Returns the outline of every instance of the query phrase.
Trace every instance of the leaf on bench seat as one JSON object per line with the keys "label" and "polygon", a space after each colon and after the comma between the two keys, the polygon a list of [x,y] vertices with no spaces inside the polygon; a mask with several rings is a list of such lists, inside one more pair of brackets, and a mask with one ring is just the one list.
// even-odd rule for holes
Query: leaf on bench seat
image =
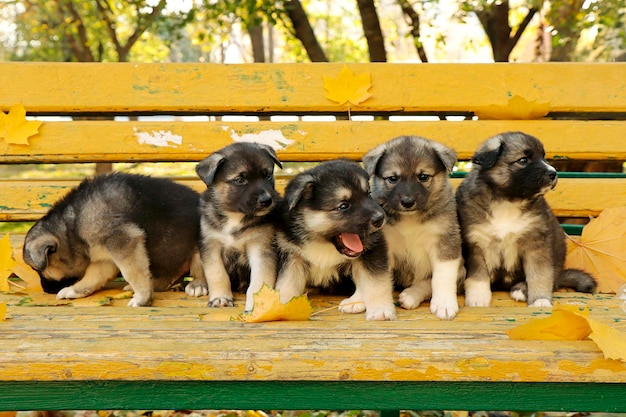
{"label": "leaf on bench seat", "polygon": [[524,120],[541,119],[549,113],[550,107],[550,103],[538,102],[536,100],[530,101],[518,95],[513,95],[508,101],[506,106],[495,105],[476,110],[475,112],[479,119],[487,120],[491,119],[500,120]]}
{"label": "leaf on bench seat", "polygon": [[339,104],[350,103],[354,105],[358,105],[371,97],[371,95],[368,91],[371,86],[371,74],[367,73],[357,75],[345,65],[340,72],[337,78],[323,77],[324,85],[326,92],[326,98]]}
{"label": "leaf on bench seat", "polygon": [[0,111],[0,138],[2,138],[9,144],[29,145],[28,138],[38,133],[39,128],[43,122],[32,120],[30,121],[26,120],[26,111],[22,104],[18,104],[11,107],[8,113],[6,114]]}
{"label": "leaf on bench seat", "polygon": [[597,218],[591,220],[583,229],[580,239],[568,239],[568,252],[566,260],[566,267],[582,269],[592,274],[598,282],[598,292],[605,293],[615,293],[622,285],[626,284],[626,207],[617,207],[603,210]]}
{"label": "leaf on bench seat", "polygon": [[16,263],[12,256],[12,249],[8,232],[0,241],[0,292],[9,292],[9,284],[8,279],[11,275],[14,267]]}
{"label": "leaf on bench seat", "polygon": [[543,319],[532,319],[525,323],[511,329],[506,332],[511,339],[518,340],[583,340],[588,338],[594,341],[602,351],[605,358],[626,361],[626,336],[617,330],[595,320],[589,317],[589,309],[587,305],[581,310],[578,305],[560,305],[555,303],[551,316]]}
{"label": "leaf on bench seat", "polygon": [[248,322],[257,322],[280,321],[285,320],[298,321],[307,320],[310,316],[313,310],[306,294],[292,299],[284,305],[280,300],[279,292],[265,285],[254,295],[254,304],[251,312],[241,314],[233,319]]}

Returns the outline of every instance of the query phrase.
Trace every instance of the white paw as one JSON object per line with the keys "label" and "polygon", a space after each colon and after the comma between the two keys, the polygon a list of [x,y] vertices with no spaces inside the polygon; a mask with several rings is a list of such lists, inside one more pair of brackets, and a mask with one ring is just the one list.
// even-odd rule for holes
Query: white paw
{"label": "white paw", "polygon": [[526,296],[523,290],[519,289],[512,289],[510,292],[510,296],[513,300],[522,302],[526,301]]}
{"label": "white paw", "polygon": [[56,298],[59,299],[71,299],[82,298],[87,296],[91,294],[92,293],[86,293],[80,294],[82,293],[77,292],[73,286],[69,286],[62,289],[57,293]]}
{"label": "white paw", "polygon": [[409,287],[399,294],[398,300],[402,308],[409,310],[417,308],[425,299],[424,295],[416,291],[412,291]]}
{"label": "white paw", "polygon": [[185,288],[185,293],[189,296],[195,297],[199,297],[208,295],[208,285],[205,283],[200,283],[194,280],[189,283]]}
{"label": "white paw", "polygon": [[366,312],[366,320],[371,321],[387,321],[396,320],[397,316],[396,315],[395,306],[391,305],[391,306],[383,308],[368,309]]}
{"label": "white paw", "polygon": [[430,303],[430,308],[431,312],[439,318],[443,320],[451,320],[458,314],[459,308],[456,296],[447,298],[441,297],[433,297]]}
{"label": "white paw", "polygon": [[361,313],[365,311],[366,307],[364,302],[355,300],[351,297],[341,301],[338,307],[338,311],[345,313],[353,313],[351,314]]}
{"label": "white paw", "polygon": [[139,307],[150,306],[152,302],[151,297],[151,295],[146,297],[147,296],[142,296],[138,293],[134,293],[133,297],[131,299],[126,306],[131,307]]}
{"label": "white paw", "polygon": [[533,303],[528,305],[530,307],[552,307],[552,303],[551,300],[544,298],[540,298],[536,300]]}
{"label": "white paw", "polygon": [[488,279],[483,280],[471,279],[467,278],[465,282],[465,305],[469,307],[490,307],[491,295],[490,283]]}
{"label": "white paw", "polygon": [[222,297],[218,297],[210,300],[208,304],[209,307],[217,308],[226,307],[233,307],[234,305],[234,300],[231,298]]}

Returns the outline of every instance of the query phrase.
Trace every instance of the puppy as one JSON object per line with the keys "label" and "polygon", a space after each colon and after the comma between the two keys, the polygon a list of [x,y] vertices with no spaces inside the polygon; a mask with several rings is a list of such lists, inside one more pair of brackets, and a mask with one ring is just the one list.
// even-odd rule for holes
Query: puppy
{"label": "puppy", "polygon": [[245,311],[253,310],[253,293],[258,292],[264,283],[273,288],[276,280],[277,256],[273,249],[274,227],[271,217],[280,197],[275,190],[274,165],[282,166],[272,148],[261,144],[240,142],[230,145],[214,153],[199,163],[196,168],[197,173],[207,186],[207,190],[201,195],[200,204],[201,221],[200,234],[201,258],[206,279],[195,279],[186,286],[186,293],[193,296],[210,295],[209,307],[234,306],[231,283],[237,283],[243,291],[247,287]]}
{"label": "puppy", "polygon": [[441,319],[453,319],[458,311],[457,290],[465,275],[461,250],[461,237],[457,216],[454,192],[448,177],[456,161],[456,153],[451,149],[439,143],[415,136],[401,136],[376,147],[366,154],[363,159],[364,165],[371,178],[373,198],[381,205],[387,215],[387,222],[383,230],[389,249],[395,281],[405,289],[398,295],[401,306],[407,309],[417,308],[423,300],[431,299],[430,310]]}
{"label": "puppy", "polygon": [[474,154],[472,161],[474,167],[458,188],[456,196],[463,239],[467,276],[465,283],[465,305],[470,306],[489,306],[491,298],[491,285],[511,289],[511,297],[519,301],[526,301],[530,307],[548,307],[552,305],[552,291],[561,286],[572,287],[579,291],[592,292],[596,286],[595,280],[587,273],[577,270],[563,270],[566,251],[565,235],[543,196],[557,185],[557,171],[546,162],[543,145],[537,138],[520,132],[508,132],[494,136],[483,143]]}
{"label": "puppy", "polygon": [[88,296],[121,273],[135,293],[128,306],[144,306],[152,304],[153,291],[164,291],[181,278],[191,269],[193,275],[201,275],[198,244],[200,220],[198,210],[199,194],[189,188],[169,180],[129,174],[115,173],[85,180],[52,207],[49,212],[32,227],[26,235],[23,253],[24,261],[39,273],[44,292],[57,293],[58,299],[70,299]]}
{"label": "puppy", "polygon": [[340,303],[339,310],[348,313],[358,313],[366,311],[366,320],[394,320],[396,316],[393,301],[392,279],[388,264],[387,247],[381,229],[385,221],[384,210],[369,196],[368,175],[357,163],[344,160],[337,160],[323,163],[294,177],[287,186],[282,211],[282,221],[277,233],[277,244],[282,257],[276,287],[280,292],[281,301],[285,302],[306,292],[306,286],[327,287],[338,281],[344,276],[351,276],[356,288],[354,294]]}

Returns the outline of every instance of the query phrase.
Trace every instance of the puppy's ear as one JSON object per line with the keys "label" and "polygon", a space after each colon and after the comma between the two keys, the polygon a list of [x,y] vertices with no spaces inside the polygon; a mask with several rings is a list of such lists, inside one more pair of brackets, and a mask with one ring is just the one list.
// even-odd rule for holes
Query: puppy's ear
{"label": "puppy's ear", "polygon": [[197,164],[196,169],[197,174],[203,181],[209,187],[213,182],[214,177],[220,165],[225,161],[225,157],[219,153],[214,153]]}
{"label": "puppy's ear", "polygon": [[263,144],[259,144],[260,147],[267,152],[276,165],[280,168],[283,168],[282,164],[279,160],[275,151],[273,148],[267,145]]}
{"label": "puppy's ear", "polygon": [[288,210],[292,210],[305,194],[309,194],[311,191],[314,184],[314,178],[309,175],[301,175],[295,178],[289,183],[285,192],[285,198],[288,206]]}
{"label": "puppy's ear", "polygon": [[432,142],[434,151],[437,156],[443,164],[447,172],[451,173],[457,160],[457,156],[456,152],[452,149],[440,143],[436,142]]}
{"label": "puppy's ear", "polygon": [[472,159],[472,163],[479,165],[484,169],[490,169],[497,163],[504,151],[505,147],[505,143],[500,136],[496,136],[486,141],[478,150],[477,150]]}
{"label": "puppy's ear", "polygon": [[386,144],[381,144],[374,148],[364,155],[362,160],[364,167],[366,171],[370,177],[375,174],[379,163],[387,148]]}
{"label": "puppy's ear", "polygon": [[57,238],[52,235],[48,234],[39,237],[29,242],[26,242],[23,249],[23,258],[26,263],[34,269],[38,271],[42,271],[48,266],[48,256],[56,251],[59,243]]}

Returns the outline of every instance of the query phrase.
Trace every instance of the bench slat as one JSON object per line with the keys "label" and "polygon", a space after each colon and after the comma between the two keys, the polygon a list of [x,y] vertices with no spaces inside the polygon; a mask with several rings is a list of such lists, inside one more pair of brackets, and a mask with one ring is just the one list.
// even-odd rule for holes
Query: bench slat
{"label": "bench slat", "polygon": [[[543,121],[476,121],[454,122],[407,121],[397,122],[386,121],[366,122],[343,121],[331,122],[252,122],[127,122],[105,121],[49,122],[43,124],[38,135],[30,138],[30,145],[6,145],[0,159],[4,163],[66,162],[143,161],[199,161],[212,152],[238,140],[251,140],[276,141],[285,148],[278,153],[282,161],[319,161],[343,157],[358,160],[371,148],[396,136],[413,134],[439,141],[455,149],[461,159],[470,159],[479,144],[490,136],[509,130],[520,130],[538,137],[544,142],[548,158],[587,160],[626,160],[626,121]],[[153,142],[157,136],[170,138],[159,145],[144,143],[148,134]]]}
{"label": "bench slat", "polygon": [[[557,216],[574,217],[596,216],[605,208],[626,206],[626,178],[561,178],[555,190],[547,194],[548,201]],[[60,180],[38,181],[10,180],[0,180],[0,221],[29,221],[38,219],[47,212],[53,203],[78,184],[79,180]],[[182,179],[178,181],[202,192],[207,187],[198,179]],[[276,188],[283,190],[288,179],[278,179]],[[461,179],[455,178],[451,180],[456,187],[460,183]]]}
{"label": "bench slat", "polygon": [[[3,82],[0,86],[0,111],[21,102],[29,112],[41,113],[138,112],[214,113],[311,112],[345,112],[347,107],[333,103],[325,97],[323,77],[336,78],[344,64],[329,63],[307,65],[305,73],[302,66],[289,64],[194,64],[80,63],[0,63]],[[513,64],[348,64],[349,68],[357,74],[371,73],[372,97],[358,106],[352,106],[352,111],[455,112],[473,111],[488,114],[507,105],[512,97],[519,96],[553,112],[626,112],[626,87],[623,81],[626,63],[521,63]]]}

